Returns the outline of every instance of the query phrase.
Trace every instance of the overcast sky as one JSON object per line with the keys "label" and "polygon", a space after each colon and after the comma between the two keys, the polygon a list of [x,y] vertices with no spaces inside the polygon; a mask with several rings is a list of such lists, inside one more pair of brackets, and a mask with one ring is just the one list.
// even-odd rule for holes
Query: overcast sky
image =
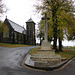
{"label": "overcast sky", "polygon": [[25,22],[31,17],[35,22],[36,23],[40,21],[39,17],[40,19],[40,16],[36,15],[35,11],[35,7],[33,5],[37,3],[37,1],[35,0],[4,0],[4,3],[8,9],[7,13],[6,12],[2,18],[2,20],[4,20],[7,14],[7,17],[7,18],[23,26],[24,24],[25,26]]}
{"label": "overcast sky", "polygon": [[[39,3],[38,2],[37,0],[4,0],[4,3],[9,10],[3,15],[1,19],[4,21],[4,20],[6,17],[7,15],[7,18],[17,23],[22,26],[24,25],[25,27],[25,23],[29,18],[30,20],[30,16],[36,24],[37,24],[40,20],[41,19],[40,14],[36,14],[35,9],[36,8],[32,5]],[[65,41],[64,43],[63,41],[63,45],[67,46],[72,45],[70,46],[75,46],[75,41],[71,42],[69,42]],[[36,29],[37,29],[37,25],[36,25]]]}

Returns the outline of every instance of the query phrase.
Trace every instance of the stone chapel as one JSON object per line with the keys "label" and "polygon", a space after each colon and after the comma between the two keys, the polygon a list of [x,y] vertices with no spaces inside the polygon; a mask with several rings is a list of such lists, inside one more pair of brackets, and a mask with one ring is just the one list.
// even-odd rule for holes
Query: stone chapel
{"label": "stone chapel", "polygon": [[4,21],[4,23],[6,26],[6,31],[4,31],[1,33],[0,34],[0,42],[2,43],[6,43],[19,44],[23,44],[32,45],[36,45],[35,32],[35,22],[30,18],[26,23],[26,29],[20,25],[19,25],[16,23],[6,18]]}

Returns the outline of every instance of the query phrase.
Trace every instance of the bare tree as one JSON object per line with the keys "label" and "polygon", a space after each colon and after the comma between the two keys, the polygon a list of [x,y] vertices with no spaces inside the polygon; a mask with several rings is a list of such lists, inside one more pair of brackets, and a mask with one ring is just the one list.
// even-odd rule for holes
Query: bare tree
{"label": "bare tree", "polygon": [[[7,11],[6,7],[3,3],[3,0],[0,0],[0,17],[2,17],[3,13],[5,13]],[[0,34],[4,29],[5,31],[5,27],[4,23],[2,23],[1,19],[0,21]]]}
{"label": "bare tree", "polygon": [[0,16],[5,12],[7,11],[6,7],[3,3],[3,0],[0,0]]}

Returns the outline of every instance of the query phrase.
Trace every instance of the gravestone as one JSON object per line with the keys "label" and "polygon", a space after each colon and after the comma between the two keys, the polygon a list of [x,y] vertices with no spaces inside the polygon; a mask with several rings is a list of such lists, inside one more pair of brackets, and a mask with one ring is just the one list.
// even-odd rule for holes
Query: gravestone
{"label": "gravestone", "polygon": [[49,18],[47,18],[47,14],[45,14],[45,18],[41,18],[44,20],[45,20],[45,27],[44,25],[45,35],[44,33],[45,37],[44,35],[45,39],[42,43],[41,48],[42,49],[35,51],[38,53],[36,54],[31,56],[31,59],[34,60],[34,66],[37,67],[49,67],[57,64],[61,62],[61,56],[60,55],[56,55],[55,52],[55,50],[52,50],[50,46],[50,43],[48,41],[48,37],[47,39],[48,34],[47,30],[48,32],[47,27],[47,20],[49,20]]}

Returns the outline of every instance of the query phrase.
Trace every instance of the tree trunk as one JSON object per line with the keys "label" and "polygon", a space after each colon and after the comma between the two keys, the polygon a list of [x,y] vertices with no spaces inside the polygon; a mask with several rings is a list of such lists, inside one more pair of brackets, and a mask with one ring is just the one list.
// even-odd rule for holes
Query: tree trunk
{"label": "tree trunk", "polygon": [[54,28],[54,35],[53,33],[54,38],[53,45],[53,50],[54,48],[56,52],[58,52],[57,47],[57,28]]}
{"label": "tree trunk", "polygon": [[40,38],[40,47],[41,45],[41,36]]}
{"label": "tree trunk", "polygon": [[53,44],[53,50],[54,48],[56,52],[58,52],[57,47],[57,18],[56,11],[57,11],[56,7],[53,7],[52,11],[52,15],[53,27],[53,35],[54,39]]}
{"label": "tree trunk", "polygon": [[59,38],[59,51],[62,52],[63,52],[62,47],[62,41],[60,37]]}

